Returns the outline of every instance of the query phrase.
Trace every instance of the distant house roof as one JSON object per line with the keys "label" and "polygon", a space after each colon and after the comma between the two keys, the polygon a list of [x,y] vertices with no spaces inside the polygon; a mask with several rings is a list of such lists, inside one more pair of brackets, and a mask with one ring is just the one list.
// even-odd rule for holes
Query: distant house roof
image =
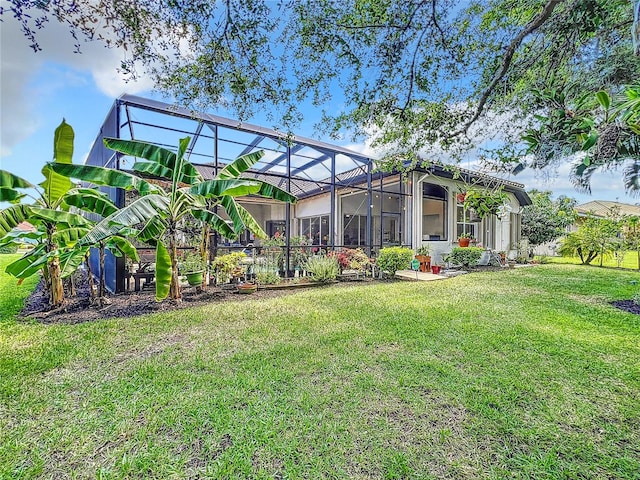
{"label": "distant house roof", "polygon": [[609,217],[613,211],[616,210],[622,215],[629,216],[640,216],[640,205],[634,205],[611,201],[595,200],[578,206],[576,208],[578,215],[582,216],[593,215],[599,217]]}
{"label": "distant house roof", "polygon": [[28,222],[22,222],[15,227],[18,230],[25,232],[31,232],[36,231],[36,229],[33,225]]}

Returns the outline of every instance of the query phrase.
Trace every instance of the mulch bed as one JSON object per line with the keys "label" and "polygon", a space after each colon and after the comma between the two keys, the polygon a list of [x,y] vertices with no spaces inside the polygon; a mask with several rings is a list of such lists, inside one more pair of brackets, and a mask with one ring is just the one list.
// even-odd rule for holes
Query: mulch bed
{"label": "mulch bed", "polygon": [[48,298],[42,281],[26,301],[20,316],[33,318],[42,323],[58,323],[73,324],[107,318],[115,318],[130,317],[162,311],[163,312],[227,301],[241,301],[279,297],[294,293],[296,289],[261,289],[251,294],[240,294],[233,290],[224,290],[220,288],[211,286],[199,292],[195,287],[182,287],[182,302],[175,302],[168,299],[161,302],[155,302],[155,288],[145,288],[138,292],[129,292],[108,296],[108,304],[104,306],[91,306],[88,283],[85,276],[75,279],[76,289],[76,295],[72,297],[67,296],[65,306],[55,309],[49,309]]}
{"label": "mulch bed", "polygon": [[635,314],[640,315],[640,305],[636,303],[632,300],[623,300],[611,302],[611,305],[621,310],[631,313]]}

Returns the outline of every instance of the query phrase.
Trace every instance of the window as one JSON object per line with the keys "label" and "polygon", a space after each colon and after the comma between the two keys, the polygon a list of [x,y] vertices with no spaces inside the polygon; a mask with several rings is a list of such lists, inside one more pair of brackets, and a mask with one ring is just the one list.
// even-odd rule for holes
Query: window
{"label": "window", "polygon": [[343,217],[343,246],[362,246],[366,245],[366,225],[367,217],[364,215],[359,215],[345,214]]}
{"label": "window", "polygon": [[318,216],[299,219],[299,231],[301,236],[305,236],[312,245],[328,245],[329,241],[329,215],[324,215],[322,216]]}
{"label": "window", "polygon": [[447,206],[447,193],[445,189],[438,185],[427,183],[423,183],[422,214],[422,240],[447,240],[446,218]]}
{"label": "window", "polygon": [[469,210],[464,208],[463,204],[458,204],[456,208],[456,235],[458,238],[461,234],[466,233],[471,234],[472,238],[477,238],[478,226],[477,222],[471,222],[471,215]]}

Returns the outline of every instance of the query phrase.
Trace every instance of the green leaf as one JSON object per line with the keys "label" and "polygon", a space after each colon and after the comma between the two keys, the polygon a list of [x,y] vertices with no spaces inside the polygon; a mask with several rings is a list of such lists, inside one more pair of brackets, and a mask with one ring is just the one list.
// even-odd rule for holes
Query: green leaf
{"label": "green leaf", "polygon": [[5,272],[22,279],[27,278],[36,273],[46,266],[48,261],[49,255],[46,251],[46,245],[42,244],[33,249],[22,257],[6,266]]}
{"label": "green leaf", "polygon": [[171,259],[168,251],[162,242],[158,241],[156,248],[156,301],[160,301],[166,298],[168,295],[170,288],[172,273]]}
{"label": "green leaf", "polygon": [[61,247],[68,247],[74,245],[91,230],[87,228],[70,227],[72,228],[68,228],[56,231],[52,236],[52,241]]}
{"label": "green leaf", "polygon": [[3,186],[4,187],[0,187],[0,202],[9,202],[14,203],[18,201],[25,196],[25,194],[16,190],[12,188],[8,188]]}
{"label": "green leaf", "polygon": [[155,215],[148,220],[145,225],[141,230],[138,235],[139,240],[146,243],[150,243],[151,241],[159,239],[163,234],[166,231],[167,225],[164,220],[160,215]]}
{"label": "green leaf", "polygon": [[79,227],[91,224],[92,223],[81,215],[48,208],[36,207],[31,207],[32,217],[41,220],[58,224],[65,224],[71,227]]}
{"label": "green leaf", "polygon": [[131,227],[141,223],[147,222],[153,217],[167,209],[169,205],[169,200],[165,196],[154,194],[150,194],[137,199],[129,205],[119,210],[110,216],[105,218],[94,227],[79,243],[83,245],[93,245],[113,235],[117,234],[125,227]]}
{"label": "green leaf", "polygon": [[224,207],[227,214],[233,224],[233,229],[237,237],[244,230],[245,226],[242,218],[239,212],[239,206],[236,202],[233,197],[228,196],[224,196],[220,198],[220,204]]}
{"label": "green leaf", "polygon": [[56,172],[68,177],[83,180],[97,185],[121,188],[128,190],[135,189],[142,195],[146,195],[152,193],[159,193],[164,191],[161,188],[143,180],[136,176],[128,173],[113,169],[87,165],[71,165],[50,163],[49,166]]}
{"label": "green leaf", "polygon": [[79,247],[63,252],[60,256],[60,261],[61,277],[66,278],[72,275],[84,261],[86,254],[90,247]]}
{"label": "green leaf", "polygon": [[244,224],[257,238],[262,239],[267,239],[269,235],[267,235],[256,221],[252,215],[243,207],[241,205],[237,205],[238,213]]}
{"label": "green leaf", "polygon": [[219,179],[224,179],[239,178],[240,174],[248,170],[264,156],[264,151],[262,150],[256,152],[250,153],[239,157],[220,171],[215,178]]}
{"label": "green leaf", "polygon": [[14,205],[0,211],[0,238],[2,237],[22,222],[27,220],[32,215],[30,207],[23,205]]}
{"label": "green leaf", "polygon": [[[142,158],[158,164],[172,172],[168,175],[162,175],[163,178],[169,179],[173,179],[173,172],[176,166],[177,157],[175,153],[167,149],[145,142],[112,138],[104,138],[104,145],[113,150],[133,157]],[[202,181],[202,177],[192,164],[185,161],[182,167],[182,174],[179,181],[190,185],[199,181]],[[188,144],[190,137],[185,137]]]}
{"label": "green leaf", "polygon": [[4,188],[35,188],[35,186],[26,180],[13,174],[9,172],[4,170],[0,170],[0,185]]}
{"label": "green leaf", "polygon": [[132,168],[133,171],[155,177],[164,179],[171,180],[173,175],[173,170],[167,168],[159,164],[146,161],[144,162],[135,162]]}
{"label": "green leaf", "polygon": [[193,217],[209,225],[220,234],[224,237],[229,239],[233,239],[237,238],[237,235],[224,219],[215,213],[205,209],[192,209],[190,213],[191,213]]}
{"label": "green leaf", "polygon": [[131,259],[135,262],[139,262],[139,257],[136,249],[134,245],[127,239],[123,237],[119,236],[113,236],[107,241],[106,246],[109,250],[113,251],[115,248]]}
{"label": "green leaf", "polygon": [[[42,173],[45,177],[45,181],[39,184],[44,189],[43,196],[46,204],[50,207],[54,206],[61,197],[71,189],[72,185],[71,180],[67,177],[60,174],[50,167],[51,164],[47,164],[42,168]],[[74,133],[72,127],[66,123],[64,118],[62,122],[56,129],[54,135],[53,156],[55,164],[72,164]]]}
{"label": "green leaf", "polygon": [[107,195],[94,189],[78,188],[66,195],[64,199],[65,203],[84,211],[97,214],[103,217],[109,216],[119,209],[116,206]]}
{"label": "green leaf", "polygon": [[609,95],[606,91],[602,90],[596,93],[596,98],[598,102],[605,110],[609,109],[611,103],[611,99]]}
{"label": "green leaf", "polygon": [[14,229],[5,234],[0,240],[0,247],[2,247],[13,244],[26,244],[33,245],[39,243],[43,237],[43,232],[35,231],[26,231]]}
{"label": "green leaf", "polygon": [[590,135],[584,143],[581,148],[584,151],[588,150],[595,145],[598,139],[598,135],[599,134],[595,133],[591,135]]}
{"label": "green leaf", "polygon": [[257,195],[273,199],[280,201],[287,202],[295,204],[297,202],[297,198],[293,195],[280,188],[266,182],[260,182],[261,184],[260,189],[257,193]]}
{"label": "green leaf", "polygon": [[258,193],[261,188],[261,182],[252,180],[242,179],[215,179],[202,182],[190,188],[190,192],[194,194],[209,198],[225,196],[245,196]]}

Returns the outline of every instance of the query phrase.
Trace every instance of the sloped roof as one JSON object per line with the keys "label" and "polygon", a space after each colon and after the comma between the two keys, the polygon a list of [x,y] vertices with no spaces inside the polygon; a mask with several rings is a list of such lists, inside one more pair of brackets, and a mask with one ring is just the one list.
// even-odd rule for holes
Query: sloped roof
{"label": "sloped roof", "polygon": [[627,204],[613,201],[596,200],[577,206],[576,209],[579,215],[593,215],[599,217],[609,217],[613,211],[617,210],[619,214],[626,216],[640,216],[640,205]]}

